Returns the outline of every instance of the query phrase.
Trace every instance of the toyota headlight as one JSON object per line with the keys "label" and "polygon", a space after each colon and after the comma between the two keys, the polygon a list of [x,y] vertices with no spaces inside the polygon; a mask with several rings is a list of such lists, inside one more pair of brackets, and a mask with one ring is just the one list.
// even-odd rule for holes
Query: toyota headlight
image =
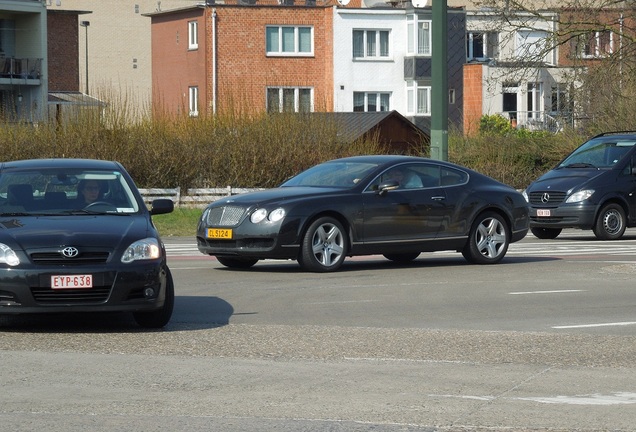
{"label": "toyota headlight", "polygon": [[6,264],[10,266],[14,266],[19,265],[20,261],[18,257],[14,251],[8,246],[6,244],[0,243],[0,263]]}
{"label": "toyota headlight", "polygon": [[147,238],[145,239],[139,240],[131,244],[125,251],[121,259],[122,263],[130,263],[136,261],[157,259],[161,257],[161,249],[158,240],[155,238]]}

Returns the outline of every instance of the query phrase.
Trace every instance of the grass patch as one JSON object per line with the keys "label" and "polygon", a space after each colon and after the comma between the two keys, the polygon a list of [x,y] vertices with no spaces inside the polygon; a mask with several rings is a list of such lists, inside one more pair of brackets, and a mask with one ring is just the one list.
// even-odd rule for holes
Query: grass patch
{"label": "grass patch", "polygon": [[199,217],[202,213],[203,209],[180,208],[176,208],[172,213],[153,216],[153,221],[159,232],[162,237],[179,236],[190,237],[194,238],[196,235],[196,231]]}

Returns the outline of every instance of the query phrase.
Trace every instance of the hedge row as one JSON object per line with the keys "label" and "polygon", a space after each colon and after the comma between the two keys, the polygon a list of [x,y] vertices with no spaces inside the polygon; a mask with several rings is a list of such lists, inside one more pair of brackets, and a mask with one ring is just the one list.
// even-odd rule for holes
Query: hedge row
{"label": "hedge row", "polygon": [[[343,143],[338,139],[336,126],[308,116],[283,115],[264,115],[253,118],[234,116],[163,121],[143,120],[135,123],[84,116],[65,126],[0,124],[0,143],[4,160],[50,157],[84,157],[117,160],[124,164],[140,187],[186,188],[195,187],[274,187],[292,175],[321,161],[357,154],[376,154],[385,152],[374,138],[353,143]],[[532,180],[550,168],[583,140],[579,134],[562,133],[557,135],[526,133],[522,134],[497,131],[483,131],[477,137],[466,138],[457,133],[449,133],[449,160],[477,170],[518,188],[523,188]],[[427,156],[425,149],[413,149],[413,153]]]}

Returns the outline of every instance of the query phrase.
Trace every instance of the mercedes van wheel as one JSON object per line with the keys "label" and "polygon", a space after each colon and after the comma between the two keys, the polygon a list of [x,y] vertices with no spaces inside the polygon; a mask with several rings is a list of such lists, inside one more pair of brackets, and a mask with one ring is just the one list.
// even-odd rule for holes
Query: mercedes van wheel
{"label": "mercedes van wheel", "polygon": [[602,207],[601,211],[600,211],[593,229],[593,231],[597,238],[603,240],[616,240],[622,237],[626,228],[626,218],[624,209],[619,204],[613,203],[609,203]]}

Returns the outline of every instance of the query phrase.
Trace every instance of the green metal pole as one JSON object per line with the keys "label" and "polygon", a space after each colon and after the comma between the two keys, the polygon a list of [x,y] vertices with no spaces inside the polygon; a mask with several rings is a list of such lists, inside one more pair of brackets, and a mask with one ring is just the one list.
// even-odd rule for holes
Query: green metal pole
{"label": "green metal pole", "polygon": [[431,144],[430,157],[433,159],[448,161],[448,76],[447,72],[448,68],[447,63],[447,0],[432,0],[432,83],[431,106]]}

